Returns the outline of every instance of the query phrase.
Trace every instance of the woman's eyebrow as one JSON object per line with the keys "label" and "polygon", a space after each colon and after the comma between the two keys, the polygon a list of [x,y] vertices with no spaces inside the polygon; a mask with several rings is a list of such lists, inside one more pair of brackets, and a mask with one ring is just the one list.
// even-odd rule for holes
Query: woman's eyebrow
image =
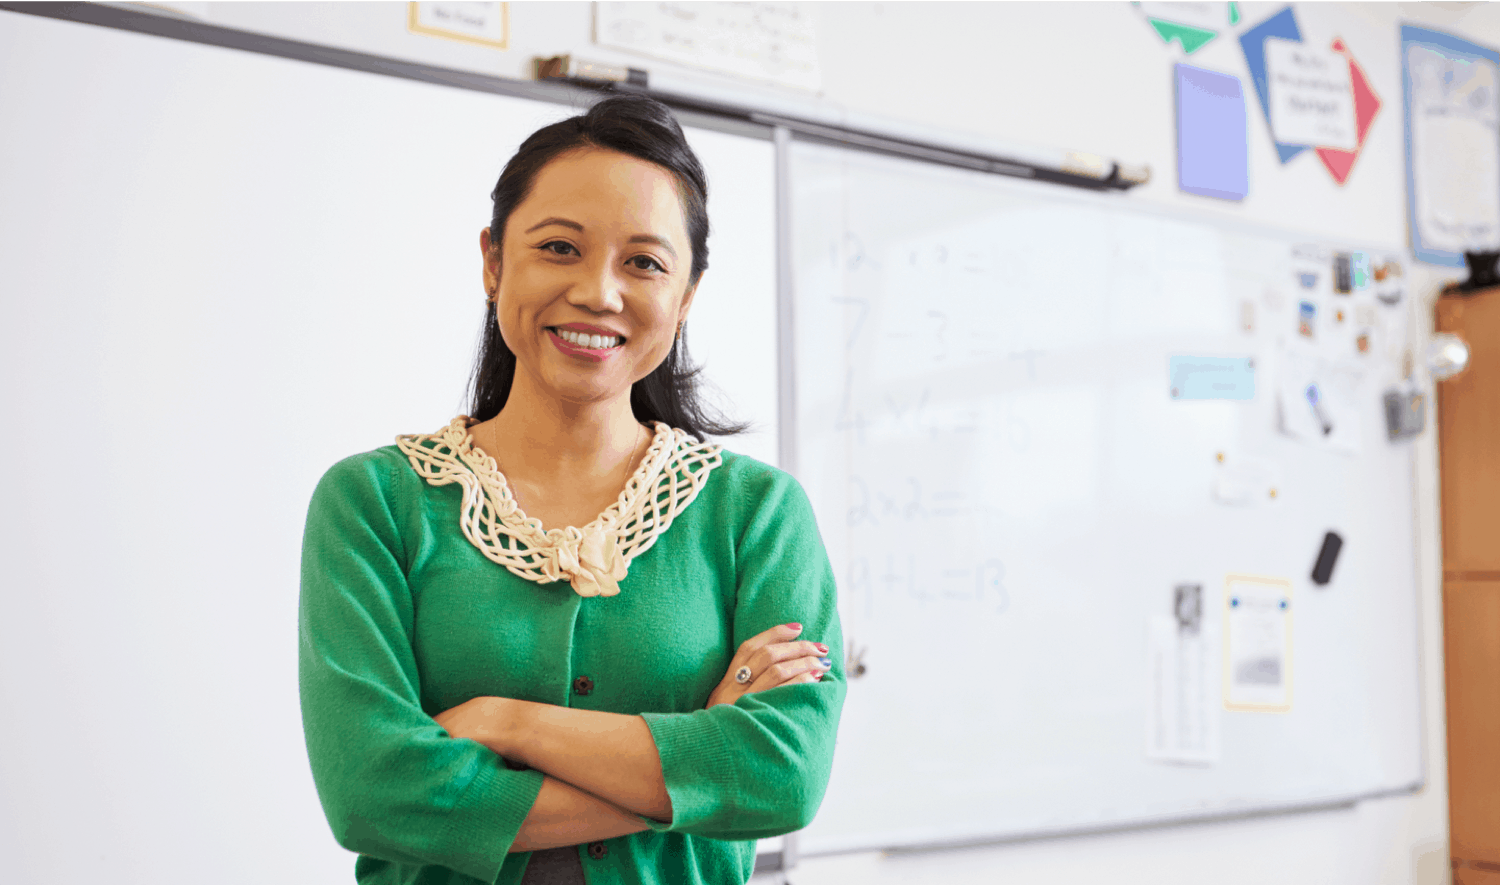
{"label": "woman's eyebrow", "polygon": [[631,236],[627,242],[632,243],[645,243],[658,245],[670,254],[674,260],[678,257],[675,250],[667,240],[659,236],[644,234]]}
{"label": "woman's eyebrow", "polygon": [[551,225],[556,225],[566,227],[582,233],[584,229],[582,225],[576,222],[566,219],[558,217],[550,217],[527,229],[525,233],[530,233],[544,227]]}

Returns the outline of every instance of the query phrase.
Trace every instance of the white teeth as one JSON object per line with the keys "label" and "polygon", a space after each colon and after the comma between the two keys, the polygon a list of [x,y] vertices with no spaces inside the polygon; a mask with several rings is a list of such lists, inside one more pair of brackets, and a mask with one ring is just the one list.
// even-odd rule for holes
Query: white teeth
{"label": "white teeth", "polygon": [[617,336],[586,335],[563,329],[557,329],[557,334],[565,340],[575,345],[592,349],[603,349],[616,347],[622,343],[622,339]]}

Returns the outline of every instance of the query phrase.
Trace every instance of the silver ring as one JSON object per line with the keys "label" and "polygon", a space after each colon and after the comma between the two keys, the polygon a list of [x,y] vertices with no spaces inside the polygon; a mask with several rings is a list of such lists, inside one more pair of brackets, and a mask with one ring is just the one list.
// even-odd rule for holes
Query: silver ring
{"label": "silver ring", "polygon": [[742,666],[734,674],[735,681],[740,684],[746,684],[751,681],[752,673],[751,669],[747,666]]}

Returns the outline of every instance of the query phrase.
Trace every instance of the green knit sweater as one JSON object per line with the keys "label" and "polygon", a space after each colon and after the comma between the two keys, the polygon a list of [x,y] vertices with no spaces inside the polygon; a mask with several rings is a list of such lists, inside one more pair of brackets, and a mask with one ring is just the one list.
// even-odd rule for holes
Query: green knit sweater
{"label": "green knit sweater", "polygon": [[[312,496],[304,538],[299,616],[299,685],[307,748],[318,794],[338,844],[357,853],[356,881],[418,885],[520,882],[529,853],[507,853],[542,784],[541,772],[512,769],[475,740],[454,739],[431,717],[480,695],[644,716],[655,740],[674,814],[671,824],[578,848],[589,883],[718,883],[746,881],[753,867],[754,840],[800,829],[814,816],[827,783],[845,685],[834,579],[805,494],[789,474],[727,451],[698,496],[631,566],[617,596],[582,598],[564,581],[543,585],[522,579],[485,557],[460,531],[461,487],[429,485],[394,445],[345,459],[327,471]],[[741,641],[786,621],[804,624],[802,638],[827,644],[836,667],[819,683],[786,686],[743,697],[735,704],[702,709]]]}

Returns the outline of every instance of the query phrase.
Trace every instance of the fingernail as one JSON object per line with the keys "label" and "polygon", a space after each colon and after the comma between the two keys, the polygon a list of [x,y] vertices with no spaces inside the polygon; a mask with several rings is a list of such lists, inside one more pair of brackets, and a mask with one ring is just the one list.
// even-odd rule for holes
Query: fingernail
{"label": "fingernail", "polygon": [[822,672],[819,672],[814,675],[814,680],[816,681],[822,679],[826,672],[826,671]]}
{"label": "fingernail", "polygon": [[831,659],[827,657],[823,657],[819,659],[819,663],[826,668],[831,668]]}
{"label": "fingernail", "polygon": [[820,654],[826,655],[830,649],[825,644],[819,643],[814,643],[814,647],[818,650]]}
{"label": "fingernail", "polygon": [[801,631],[803,626],[799,623],[789,623],[784,625],[796,631]]}

